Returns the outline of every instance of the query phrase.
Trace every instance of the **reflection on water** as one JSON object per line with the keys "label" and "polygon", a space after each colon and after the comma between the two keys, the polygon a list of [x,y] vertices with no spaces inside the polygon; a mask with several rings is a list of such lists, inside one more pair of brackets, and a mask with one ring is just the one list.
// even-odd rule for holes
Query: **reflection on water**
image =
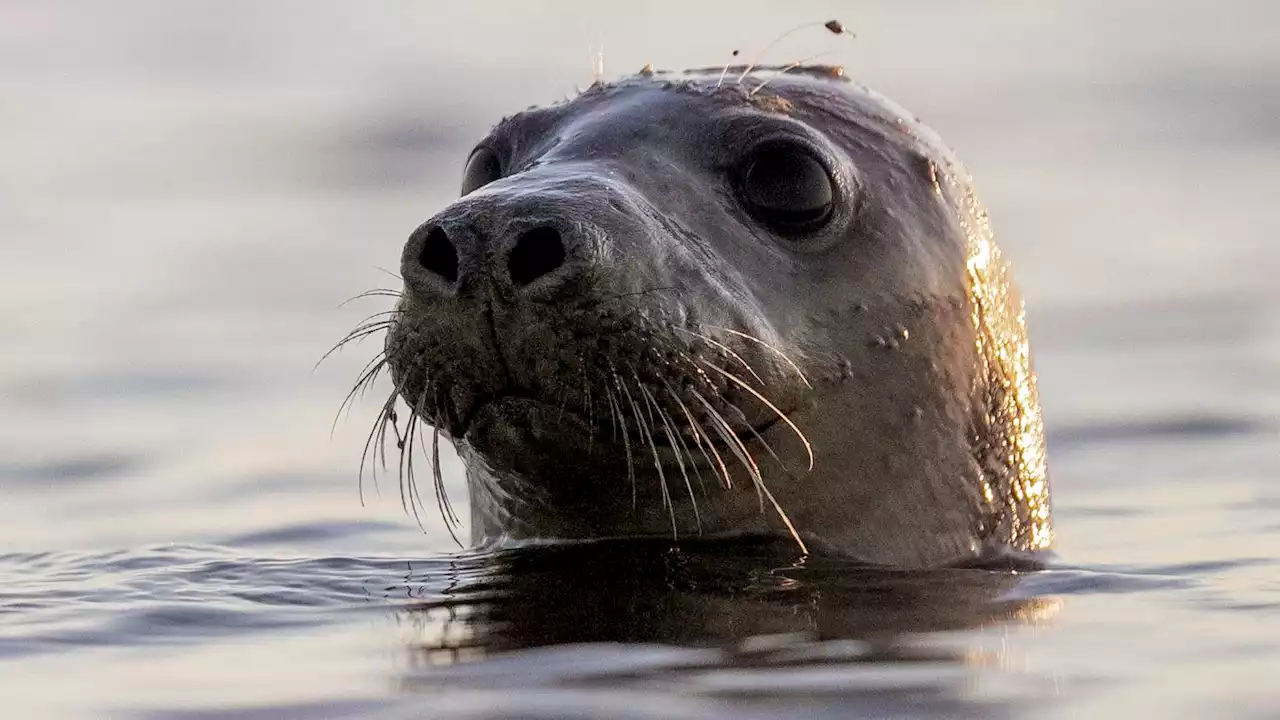
{"label": "reflection on water", "polygon": [[1017,569],[954,569],[929,572],[892,571],[797,554],[795,547],[769,541],[685,543],[677,547],[662,541],[609,541],[559,546],[534,546],[458,562],[458,583],[443,599],[414,606],[406,612],[421,635],[422,656],[435,664],[452,658],[473,659],[495,651],[571,643],[646,643],[715,646],[751,641],[755,636],[785,635],[811,642],[834,640],[881,641],[888,647],[900,635],[972,628],[1032,616],[1046,617],[1053,602],[1042,598],[1006,599],[1020,578]]}

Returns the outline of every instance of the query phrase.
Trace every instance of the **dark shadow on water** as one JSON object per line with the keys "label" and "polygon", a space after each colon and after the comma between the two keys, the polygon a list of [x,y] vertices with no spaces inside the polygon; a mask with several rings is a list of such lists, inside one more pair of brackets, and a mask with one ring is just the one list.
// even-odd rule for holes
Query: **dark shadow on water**
{"label": "dark shadow on water", "polygon": [[969,712],[980,702],[966,696],[962,677],[968,666],[995,664],[965,631],[1048,620],[1058,611],[1059,599],[1016,592],[1030,568],[960,568],[926,571],[899,571],[800,555],[792,544],[767,541],[681,543],[637,541],[612,541],[563,546],[539,546],[459,558],[454,586],[442,593],[436,576],[435,597],[407,606],[401,614],[411,634],[411,668],[404,679],[405,689],[436,695],[460,690],[597,689],[647,691],[677,683],[696,696],[707,694],[719,703],[765,695],[777,699],[802,693],[806,701],[872,710],[903,694],[924,702],[917,716],[948,716],[962,707]]}
{"label": "dark shadow on water", "polygon": [[[411,618],[437,618],[441,610],[451,610],[474,648],[489,651],[588,642],[718,645],[760,635],[804,633],[815,639],[851,639],[968,628],[1015,619],[1030,601],[1001,599],[1018,584],[1018,569],[955,568],[922,572],[869,567],[840,560],[802,556],[792,544],[761,541],[681,543],[633,540],[522,548],[476,558],[484,570],[461,582],[443,599],[410,607]],[[446,636],[459,637],[457,629],[441,628]]]}

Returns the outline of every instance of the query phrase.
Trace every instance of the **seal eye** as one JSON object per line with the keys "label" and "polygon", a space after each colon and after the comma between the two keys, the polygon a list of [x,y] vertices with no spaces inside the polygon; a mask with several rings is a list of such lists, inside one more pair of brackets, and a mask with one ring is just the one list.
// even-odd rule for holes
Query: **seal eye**
{"label": "seal eye", "polygon": [[461,196],[469,194],[477,189],[494,181],[501,177],[501,165],[497,156],[492,150],[481,146],[473,152],[467,162],[464,172],[461,189]]}
{"label": "seal eye", "polygon": [[749,212],[758,220],[780,234],[793,235],[817,229],[829,216],[833,206],[835,192],[832,180],[824,166],[806,149],[788,144],[784,145],[768,145],[755,151],[744,165],[740,177],[740,193]]}

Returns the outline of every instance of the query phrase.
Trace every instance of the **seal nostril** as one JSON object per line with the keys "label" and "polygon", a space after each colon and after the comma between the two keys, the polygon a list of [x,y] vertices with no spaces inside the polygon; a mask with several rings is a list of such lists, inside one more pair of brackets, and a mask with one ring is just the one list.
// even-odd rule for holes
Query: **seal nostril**
{"label": "seal nostril", "polygon": [[527,285],[560,267],[565,261],[566,253],[559,231],[549,227],[539,227],[522,234],[511,251],[508,260],[508,268],[512,281],[519,286]]}
{"label": "seal nostril", "polygon": [[456,282],[458,278],[458,256],[455,248],[445,232],[441,228],[437,227],[430,230],[419,256],[419,262],[427,270],[438,275],[451,283]]}

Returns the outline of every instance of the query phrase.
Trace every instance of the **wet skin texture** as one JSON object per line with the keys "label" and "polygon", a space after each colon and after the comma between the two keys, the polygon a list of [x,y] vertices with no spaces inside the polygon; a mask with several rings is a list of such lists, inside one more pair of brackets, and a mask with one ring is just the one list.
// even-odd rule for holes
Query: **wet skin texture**
{"label": "wet skin texture", "polygon": [[936,566],[1046,550],[1052,540],[1041,422],[1020,302],[966,173],[932,131],[890,102],[826,67],[775,76],[767,71],[718,84],[721,70],[644,74],[590,88],[572,101],[507,117],[476,147],[464,174],[464,196],[413,231],[401,257],[404,287],[385,345],[397,392],[418,417],[454,443],[468,470],[473,541],[649,536],[791,536],[809,550],[902,567]]}

